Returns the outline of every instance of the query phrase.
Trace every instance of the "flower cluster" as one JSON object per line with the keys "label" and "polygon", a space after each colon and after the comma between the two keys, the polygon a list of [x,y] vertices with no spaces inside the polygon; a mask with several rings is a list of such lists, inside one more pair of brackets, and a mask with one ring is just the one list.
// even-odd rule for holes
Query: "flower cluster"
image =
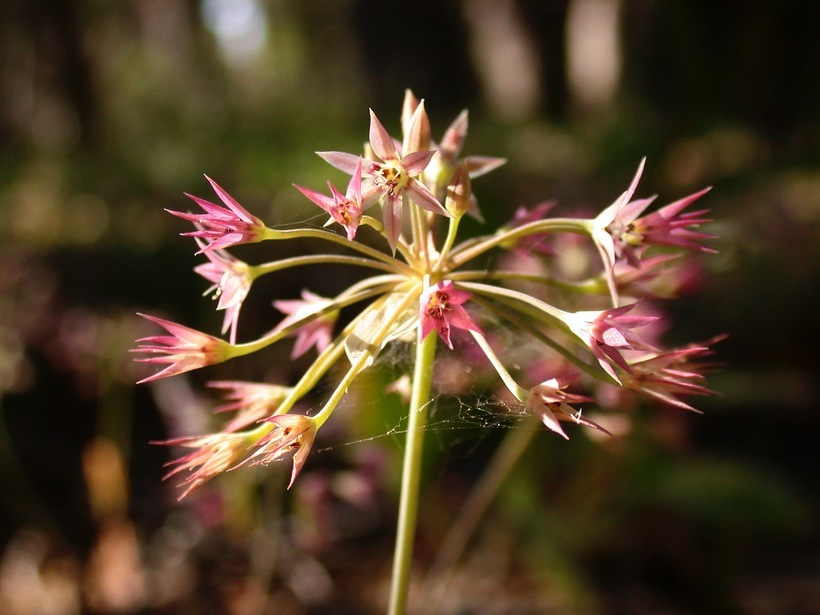
{"label": "flower cluster", "polygon": [[[495,371],[514,402],[562,437],[568,437],[560,422],[574,423],[607,432],[605,428],[582,417],[581,405],[594,403],[595,384],[600,382],[680,408],[693,409],[680,395],[709,393],[696,360],[709,352],[708,345],[664,349],[658,336],[663,320],[649,300],[671,293],[654,288],[674,277],[683,251],[713,251],[700,242],[713,237],[697,229],[707,221],[705,210],[690,212],[686,209],[706,193],[705,189],[644,215],[654,198],[634,198],[644,166],[643,161],[626,191],[594,218],[550,216],[554,203],[546,201],[531,208],[510,206],[509,222],[494,232],[466,239],[459,238],[460,221],[467,213],[481,221],[473,180],[506,162],[499,158],[460,155],[469,129],[467,112],[460,113],[437,144],[433,139],[424,103],[407,91],[401,116],[402,139],[395,139],[371,110],[369,140],[363,153],[318,152],[327,163],[351,176],[344,193],[328,181],[329,193],[295,185],[298,191],[329,216],[324,228],[276,229],[268,227],[212,180],[208,179],[222,205],[190,196],[202,212],[169,212],[196,225],[192,235],[207,261],[195,270],[209,281],[219,310],[225,310],[222,339],[153,316],[144,316],[169,334],[139,339],[143,362],[160,364],[164,369],[145,378],[146,382],[233,359],[294,337],[292,357],[315,354],[313,362],[295,383],[216,382],[212,386],[227,393],[227,402],[217,410],[237,413],[221,432],[166,442],[195,450],[172,463],[171,475],[185,473],[183,496],[221,472],[247,464],[266,464],[292,455],[291,485],[305,463],[317,433],[339,405],[354,380],[394,341],[413,339],[431,352],[416,356],[434,374],[437,339],[444,343],[438,354],[470,350]],[[272,305],[285,316],[262,338],[237,343],[240,309],[255,279],[268,273],[315,264],[355,268],[369,275],[335,296],[325,298],[305,288],[300,298],[278,298]],[[225,250],[244,243],[275,242],[306,238],[335,245],[332,253],[290,257],[256,265],[244,262]],[[311,416],[294,412],[296,405],[330,374],[342,374],[318,411]],[[530,348],[533,361],[552,370],[533,379],[534,370],[509,357]],[[567,267],[568,254],[586,254],[587,267]],[[380,236],[381,246],[359,239],[361,228],[368,227],[369,239]],[[350,319],[340,319],[341,309],[354,305],[361,307]],[[499,340],[530,340],[506,349]],[[495,329],[515,335],[490,336]]]}

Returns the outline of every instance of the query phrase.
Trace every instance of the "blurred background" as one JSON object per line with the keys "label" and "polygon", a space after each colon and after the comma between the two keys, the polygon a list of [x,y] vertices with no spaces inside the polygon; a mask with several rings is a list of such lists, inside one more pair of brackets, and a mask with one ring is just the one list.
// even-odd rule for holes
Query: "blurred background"
{"label": "blurred background", "polygon": [[[820,543],[817,532],[818,333],[820,249],[820,4],[807,0],[421,0],[405,3],[347,0],[2,0],[0,41],[0,612],[9,615],[65,615],[77,613],[360,614],[382,613],[388,589],[397,488],[399,402],[359,392],[357,408],[319,446],[293,490],[285,493],[287,466],[230,473],[178,504],[174,482],[160,480],[174,451],[148,442],[212,430],[213,396],[201,386],[211,379],[290,380],[296,371],[286,348],[147,386],[133,383],[148,374],[127,352],[136,338],[157,333],[134,314],[148,311],[214,334],[222,322],[192,266],[199,264],[185,224],[162,210],[190,208],[183,191],[212,199],[205,172],[271,226],[324,220],[290,185],[344,184],[344,178],[312,153],[317,150],[358,151],[367,134],[367,108],[371,106],[395,135],[405,87],[425,98],[436,138],[463,107],[470,107],[471,129],[465,153],[507,157],[507,166],[473,183],[489,226],[505,222],[517,207],[556,198],[564,211],[605,207],[625,188],[642,156],[649,158],[639,194],[660,193],[663,204],[708,184],[718,255],[700,259],[683,298],[669,306],[671,344],[706,340],[725,332],[709,383],[720,395],[696,401],[702,415],[661,408],[640,408],[630,436],[607,446],[574,429],[570,442],[537,433],[452,568],[440,612],[465,615],[567,613],[820,613]],[[508,431],[490,399],[466,397],[432,438],[417,560],[419,590],[462,504]],[[279,319],[269,300],[296,297],[303,286],[344,284],[319,270],[261,281],[245,303],[240,339],[264,332]],[[248,248],[243,257],[256,262],[271,255]],[[302,244],[282,247],[279,256],[311,249]]]}

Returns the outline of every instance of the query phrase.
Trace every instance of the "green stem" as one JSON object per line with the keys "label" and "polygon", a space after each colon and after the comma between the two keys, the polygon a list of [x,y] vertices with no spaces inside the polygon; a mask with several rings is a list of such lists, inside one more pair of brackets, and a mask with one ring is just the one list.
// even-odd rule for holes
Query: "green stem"
{"label": "green stem", "polygon": [[292,267],[318,264],[323,265],[332,263],[339,264],[346,264],[377,269],[393,273],[397,269],[391,264],[366,258],[347,255],[325,254],[316,254],[293,257],[258,265],[249,266],[255,278],[265,274],[271,273]]}
{"label": "green stem", "polygon": [[608,294],[606,283],[600,276],[580,281],[568,281],[541,275],[529,274],[507,271],[470,270],[454,272],[447,277],[453,281],[488,280],[510,280],[538,284],[555,288],[562,291],[575,292],[582,294]]}
{"label": "green stem", "polygon": [[430,252],[428,242],[428,232],[429,228],[426,222],[423,210],[419,207],[413,206],[411,210],[411,215],[413,234],[413,249],[423,267],[424,271],[430,271]]}
{"label": "green stem", "polygon": [[590,235],[592,231],[591,220],[564,218],[554,218],[552,219],[538,221],[503,231],[496,234],[471,240],[455,248],[451,254],[450,269],[455,269],[493,248],[506,243],[511,242],[530,235],[561,232],[585,235]]}
{"label": "green stem", "polygon": [[349,296],[347,291],[339,295],[336,300],[330,301],[328,305],[309,314],[285,327],[277,327],[258,339],[253,341],[229,346],[229,355],[225,360],[242,356],[258,351],[286,337],[306,324],[329,313],[336,311],[346,306],[395,289],[395,285],[386,285],[359,292]]}
{"label": "green stem", "polygon": [[544,321],[543,315],[547,317],[549,321],[557,324],[563,328],[569,330],[568,320],[571,314],[552,305],[522,292],[502,287],[472,282],[461,282],[460,287],[497,299],[517,308],[521,312],[528,313],[538,319]]}
{"label": "green stem", "polygon": [[470,331],[473,337],[488,359],[492,363],[498,374],[512,395],[521,402],[525,404],[528,394],[528,390],[520,386],[505,367],[493,350],[489,343],[483,335],[475,331]]}
{"label": "green stem", "polygon": [[[424,429],[427,420],[432,382],[432,375],[438,335],[430,334],[423,340],[419,339],[416,347],[416,355],[404,456],[396,542],[395,546],[389,611],[389,615],[402,615],[406,613],[414,541],[416,531],[423,450]],[[419,326],[419,338],[422,334]]]}
{"label": "green stem", "polygon": [[[401,236],[397,244],[397,251],[403,256],[410,267],[416,267],[416,256],[410,251],[409,247]],[[383,224],[376,219],[368,215],[364,215],[361,219],[360,225],[373,227],[372,228],[381,235],[384,236],[384,231]]]}
{"label": "green stem", "polygon": [[441,271],[441,270],[445,263],[455,242],[461,217],[449,218],[448,232],[438,259],[434,267],[434,271]]}
{"label": "green stem", "polygon": [[397,259],[358,242],[351,242],[344,236],[327,231],[314,229],[290,230],[275,230],[269,229],[270,233],[267,239],[281,240],[292,239],[319,239],[335,243],[354,250],[387,264],[394,271],[414,275],[415,271],[411,267]]}

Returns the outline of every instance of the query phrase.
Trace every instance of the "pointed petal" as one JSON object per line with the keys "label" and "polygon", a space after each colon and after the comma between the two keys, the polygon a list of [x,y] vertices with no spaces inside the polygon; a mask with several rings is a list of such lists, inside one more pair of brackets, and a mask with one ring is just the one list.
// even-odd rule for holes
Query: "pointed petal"
{"label": "pointed petal", "polygon": [[205,177],[222,201],[242,219],[246,222],[252,223],[256,223],[256,218],[251,214],[223,189],[213,180],[205,174]]}
{"label": "pointed petal", "polygon": [[402,196],[395,196],[388,194],[383,206],[383,222],[385,235],[391,250],[395,253],[401,231]]}
{"label": "pointed petal", "polygon": [[410,89],[406,89],[402,107],[401,122],[403,133],[405,134],[409,131],[410,121],[415,111],[419,104],[418,100]]}
{"label": "pointed petal", "polygon": [[430,123],[424,105],[424,101],[421,101],[417,106],[407,126],[405,127],[403,136],[402,153],[406,155],[413,152],[428,150],[430,145]]}
{"label": "pointed petal", "polygon": [[435,152],[434,150],[424,150],[411,153],[401,159],[401,164],[408,176],[414,177],[420,174],[428,165]]}
{"label": "pointed petal", "polygon": [[483,335],[483,332],[477,324],[473,320],[462,306],[457,304],[450,305],[450,309],[447,315],[447,317],[451,325],[457,328],[470,331],[474,331]]}
{"label": "pointed petal", "polygon": [[445,132],[439,146],[445,157],[452,162],[457,158],[462,148],[468,132],[468,110],[464,109],[454,120]]}
{"label": "pointed petal", "polygon": [[361,204],[362,200],[361,192],[362,176],[362,168],[361,159],[360,159],[349,183],[346,192],[346,197],[355,202]]}
{"label": "pointed petal", "polygon": [[[318,155],[332,166],[344,172],[352,175],[355,171],[356,167],[363,164],[363,158],[357,155],[345,152],[332,151],[316,152],[317,156]],[[364,161],[364,167],[367,161]]]}
{"label": "pointed petal", "polygon": [[[697,192],[682,198],[659,209],[657,213],[666,218],[672,218],[695,201],[713,189],[709,186]],[[707,209],[700,212],[692,212],[700,215],[706,213]]]}
{"label": "pointed petal", "polygon": [[[314,203],[330,214],[335,206],[335,202],[334,199],[316,191],[294,184],[292,185]],[[330,189],[333,189],[332,184]]]}
{"label": "pointed petal", "polygon": [[482,156],[467,156],[465,160],[470,177],[473,178],[479,177],[506,164],[507,160],[505,158]]}
{"label": "pointed petal", "polygon": [[617,215],[617,218],[621,224],[626,225],[634,221],[657,197],[656,195],[651,197],[640,199],[627,203],[622,207]]}
{"label": "pointed petal", "polygon": [[628,202],[632,197],[636,189],[642,175],[645,166],[646,158],[645,156],[641,161],[634,177],[628,189],[622,197],[624,204]]}
{"label": "pointed petal", "polygon": [[550,410],[546,404],[541,404],[537,411],[544,425],[551,430],[568,440],[569,438],[564,431],[554,413]]}
{"label": "pointed petal", "polygon": [[371,123],[370,121],[369,142],[375,154],[384,161],[393,160],[398,160],[399,158],[394,142],[392,138],[371,109],[370,112]]}
{"label": "pointed petal", "polygon": [[431,191],[423,184],[414,178],[411,178],[405,189],[414,203],[426,210],[449,218],[452,216],[435,197]]}

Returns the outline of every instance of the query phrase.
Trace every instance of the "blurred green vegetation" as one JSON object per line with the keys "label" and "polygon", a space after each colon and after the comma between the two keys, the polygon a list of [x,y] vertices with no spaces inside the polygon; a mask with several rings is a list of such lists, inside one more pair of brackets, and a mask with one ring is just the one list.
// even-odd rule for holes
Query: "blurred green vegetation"
{"label": "blurred green vegetation", "polygon": [[[698,402],[704,416],[642,407],[629,436],[603,445],[576,431],[569,443],[539,432],[505,482],[455,571],[442,609],[449,613],[808,613],[820,610],[817,471],[818,375],[816,316],[820,303],[820,4],[808,0],[725,2],[550,0],[422,0],[409,7],[366,0],[5,0],[0,28],[0,490],[0,611],[8,613],[377,613],[386,596],[402,421],[400,395],[373,396],[398,373],[399,355],[371,373],[372,383],[352,392],[346,424],[327,434],[293,492],[285,493],[281,469],[230,473],[182,504],[161,477],[170,452],[147,442],[208,429],[213,402],[200,387],[207,379],[291,379],[300,367],[283,349],[150,387],[134,387],[138,372],[126,350],[148,331],[135,312],[159,313],[204,331],[217,331],[221,320],[192,269],[198,262],[185,225],[162,210],[187,208],[184,191],[210,198],[204,172],[272,226],[322,219],[290,184],[317,187],[344,179],[312,153],[316,150],[356,151],[366,139],[368,106],[396,133],[404,87],[425,98],[436,138],[464,106],[472,111],[466,153],[506,156],[507,166],[473,185],[489,225],[504,223],[518,207],[557,197],[559,212],[605,206],[620,192],[642,156],[649,159],[641,190],[670,200],[707,184],[719,255],[703,259],[687,295],[671,305],[671,343],[705,340],[726,331],[709,384],[721,395]],[[429,451],[427,499],[419,540],[419,573],[431,565],[449,526],[513,422],[489,413],[488,427],[464,409],[480,406],[480,392],[442,401]],[[276,324],[271,298],[295,298],[303,287],[327,291],[344,287],[346,279],[315,268],[260,281],[244,306],[239,338],[248,339]],[[616,52],[599,51],[604,76],[594,77],[594,52],[571,52],[595,27],[609,27]],[[583,10],[605,19],[607,3],[618,8],[615,21],[582,22]],[[26,592],[53,597],[53,610],[23,598]],[[249,247],[241,253],[251,261],[265,252]],[[602,92],[594,87],[612,77],[614,86]],[[280,256],[309,248],[284,246]]]}

